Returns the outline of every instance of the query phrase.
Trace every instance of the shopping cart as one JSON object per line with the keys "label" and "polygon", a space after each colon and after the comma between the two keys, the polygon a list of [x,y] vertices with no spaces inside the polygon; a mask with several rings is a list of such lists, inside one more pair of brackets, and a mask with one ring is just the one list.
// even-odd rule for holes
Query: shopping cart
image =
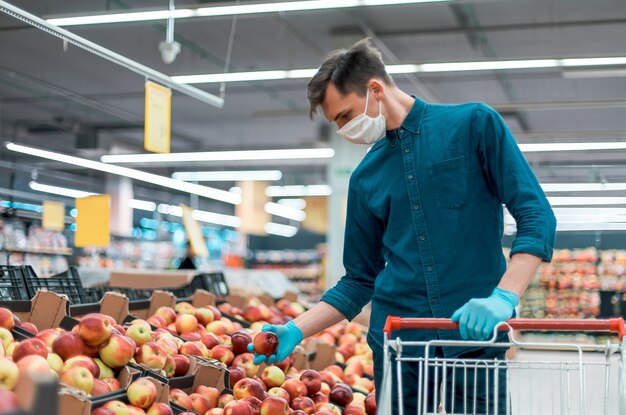
{"label": "shopping cart", "polygon": [[[418,415],[435,414],[509,414],[520,415],[535,414],[626,415],[626,329],[623,318],[604,320],[557,320],[513,319],[498,325],[490,341],[462,341],[436,340],[420,342],[391,338],[392,331],[401,330],[458,330],[458,325],[447,319],[427,319],[388,317],[384,330],[384,372],[379,396],[378,415],[414,415],[406,412],[407,398],[402,391],[411,388],[402,370],[405,365],[412,365],[411,394]],[[533,342],[516,340],[513,331],[544,331],[559,332],[572,331],[580,333],[604,332],[616,334],[620,343],[608,341],[605,345],[589,344]],[[438,357],[442,353],[434,354],[435,348],[460,347],[468,350],[480,348],[516,348],[516,357],[486,360]],[[496,342],[498,330],[510,330],[508,343]],[[423,346],[424,353],[417,356],[406,351]],[[477,409],[475,396],[479,398],[486,409]],[[482,370],[485,376],[476,382],[478,372]],[[397,411],[392,406],[393,397],[397,397]]]}

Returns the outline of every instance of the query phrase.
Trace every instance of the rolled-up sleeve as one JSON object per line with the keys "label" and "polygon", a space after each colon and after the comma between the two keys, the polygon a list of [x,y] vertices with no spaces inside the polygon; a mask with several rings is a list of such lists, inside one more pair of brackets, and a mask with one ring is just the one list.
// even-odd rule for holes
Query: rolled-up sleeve
{"label": "rolled-up sleeve", "polygon": [[370,213],[363,202],[364,195],[360,192],[351,180],[348,192],[348,200],[345,233],[343,261],[346,273],[335,286],[326,292],[321,300],[331,305],[341,312],[348,320],[352,320],[372,298],[374,291],[374,284],[376,277],[385,266],[382,252],[383,230],[383,224]]}
{"label": "rolled-up sleeve", "polygon": [[516,221],[517,233],[511,249],[511,255],[518,253],[528,253],[549,262],[552,258],[556,232],[556,219],[549,203],[537,179],[503,120],[495,110],[484,104],[477,104],[473,118],[473,136],[477,143],[482,166],[491,188],[508,210]]}

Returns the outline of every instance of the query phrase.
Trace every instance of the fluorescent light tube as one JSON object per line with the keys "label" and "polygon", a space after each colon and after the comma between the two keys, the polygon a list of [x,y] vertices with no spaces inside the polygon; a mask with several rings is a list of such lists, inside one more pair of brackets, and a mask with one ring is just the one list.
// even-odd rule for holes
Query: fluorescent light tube
{"label": "fluorescent light tube", "polygon": [[316,196],[328,196],[333,193],[329,185],[317,185],[301,186],[295,185],[297,186],[268,186],[265,192],[267,197],[293,197]]}
{"label": "fluorescent light tube", "polygon": [[208,223],[221,225],[236,228],[240,226],[242,222],[240,218],[235,216],[220,214],[212,212],[198,210],[194,210],[192,215],[195,220]]}
{"label": "fluorescent light tube", "polygon": [[172,178],[179,180],[194,182],[209,181],[217,181],[221,182],[228,181],[274,181],[281,180],[282,176],[282,172],[278,170],[259,170],[257,171],[213,171],[191,172],[176,172],[172,174]]}
{"label": "fluorescent light tube", "polygon": [[31,181],[28,186],[33,190],[46,193],[54,194],[71,198],[80,198],[97,195],[96,193],[93,193],[79,190],[49,185],[42,184],[35,181]]}
{"label": "fluorescent light tube", "polygon": [[335,151],[331,148],[311,148],[309,149],[289,149],[267,150],[226,151],[214,152],[200,152],[159,154],[155,153],[147,154],[107,155],[101,157],[102,163],[111,163],[115,164],[124,163],[143,163],[166,162],[192,162],[225,161],[262,160],[310,159],[324,159],[334,157]]}
{"label": "fluorescent light tube", "polygon": [[288,206],[293,208],[302,210],[306,208],[306,202],[304,199],[296,198],[289,198],[287,199],[280,199],[276,202],[280,205]]}
{"label": "fluorescent light tube", "polygon": [[306,219],[306,215],[304,211],[287,206],[282,205],[275,203],[269,202],[265,204],[264,208],[266,212],[275,216],[278,216],[297,221],[302,221]]}
{"label": "fluorescent light tube", "polygon": [[298,228],[288,225],[284,225],[271,222],[265,223],[264,229],[266,233],[286,237],[292,237],[298,232]]}
{"label": "fluorescent light tube", "polygon": [[208,198],[217,200],[232,204],[239,204],[241,201],[241,195],[234,194],[221,190],[209,187],[172,179],[154,174],[119,166],[111,165],[95,161],[25,146],[12,143],[7,143],[6,148],[12,151],[73,165],[89,169],[96,170],[129,178],[188,193],[195,194]]}
{"label": "fluorescent light tube", "polygon": [[573,192],[596,191],[619,191],[626,190],[626,183],[545,183],[540,185],[545,192]]}
{"label": "fluorescent light tube", "polygon": [[548,197],[549,202],[553,206],[581,206],[590,205],[588,206],[597,205],[626,205],[626,197]]}
{"label": "fluorescent light tube", "polygon": [[130,199],[128,202],[128,207],[129,207],[136,210],[141,210],[153,212],[157,209],[157,207],[155,203],[150,201],[146,201],[134,199]]}
{"label": "fluorescent light tube", "polygon": [[310,0],[306,1],[297,1],[270,3],[244,4],[230,6],[217,6],[192,9],[160,10],[154,11],[101,14],[95,15],[49,18],[47,22],[59,26],[70,26],[115,23],[163,20],[171,17],[175,19],[256,14],[303,11],[346,8],[380,6],[401,5],[423,3],[446,2],[450,0],[322,0]]}
{"label": "fluorescent light tube", "polygon": [[567,151],[580,151],[603,150],[626,150],[626,141],[624,142],[593,142],[571,143],[536,143],[518,144],[522,152],[544,152]]}

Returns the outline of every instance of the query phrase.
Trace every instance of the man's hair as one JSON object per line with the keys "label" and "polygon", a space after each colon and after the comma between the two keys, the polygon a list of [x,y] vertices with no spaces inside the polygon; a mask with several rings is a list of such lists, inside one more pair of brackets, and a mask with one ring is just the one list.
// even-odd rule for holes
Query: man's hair
{"label": "man's hair", "polygon": [[332,82],[341,94],[345,95],[352,92],[365,96],[368,86],[368,82],[373,78],[378,78],[388,85],[394,85],[393,80],[386,71],[380,51],[374,46],[368,37],[352,45],[349,49],[342,49],[333,51],[327,56],[317,72],[309,82],[307,86],[307,96],[310,106],[309,115],[312,119],[318,108],[324,101],[328,84]]}

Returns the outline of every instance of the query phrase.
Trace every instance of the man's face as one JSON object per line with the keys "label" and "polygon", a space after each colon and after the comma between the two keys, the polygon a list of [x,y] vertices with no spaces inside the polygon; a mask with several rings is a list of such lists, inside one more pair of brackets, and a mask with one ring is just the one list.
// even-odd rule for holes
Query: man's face
{"label": "man's face", "polygon": [[[335,122],[339,130],[351,120],[364,112],[365,107],[366,97],[358,95],[357,93],[351,92],[345,95],[341,94],[332,82],[328,83],[325,98],[321,106],[326,119],[330,122]],[[378,115],[378,102],[370,95],[368,106],[367,115],[374,116]]]}

